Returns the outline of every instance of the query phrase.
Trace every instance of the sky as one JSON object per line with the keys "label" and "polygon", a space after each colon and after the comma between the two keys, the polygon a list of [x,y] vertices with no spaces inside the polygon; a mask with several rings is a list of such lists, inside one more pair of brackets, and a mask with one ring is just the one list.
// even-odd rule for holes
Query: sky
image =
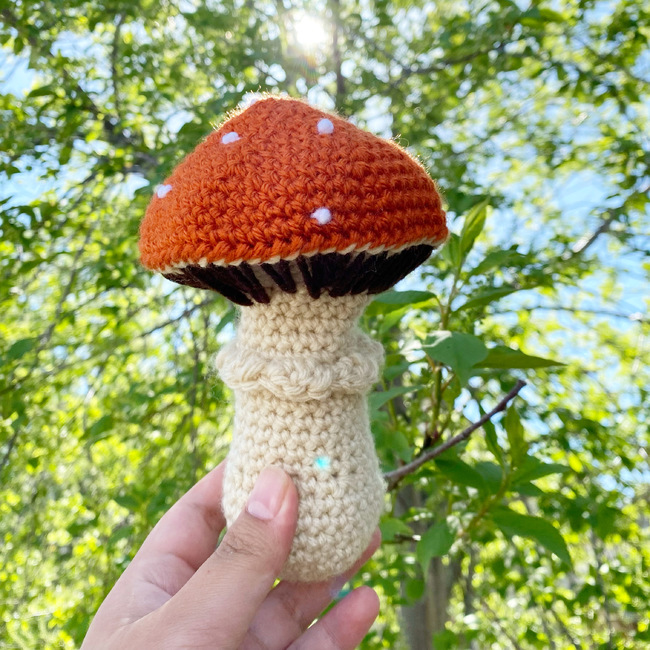
{"label": "sky", "polygon": [[[622,331],[632,331],[637,325],[635,317],[648,317],[648,294],[645,275],[631,255],[614,260],[607,236],[602,236],[589,252],[602,260],[604,266],[611,264],[617,267],[619,284],[624,291],[624,298],[603,294],[604,273],[595,273],[574,290],[569,287],[562,288],[558,298],[553,299],[552,304],[616,312],[631,317],[627,319],[593,315],[592,322],[603,319]],[[616,179],[603,178],[590,169],[575,170],[569,175],[547,181],[541,192],[552,198],[559,212],[567,215],[567,227],[571,228],[573,223],[583,223],[590,211],[599,216],[605,206],[615,206],[618,198]],[[10,197],[10,204],[28,203],[44,193],[61,187],[61,179],[44,180],[39,178],[42,171],[37,164],[32,172],[14,175],[10,180],[0,178],[0,198]],[[34,72],[28,69],[26,56],[17,56],[0,49],[0,91],[22,96],[38,83]],[[490,239],[495,242],[511,236],[524,250],[532,240],[545,234],[532,228],[517,231],[512,227],[518,218],[511,210],[502,208],[489,219],[486,230]],[[361,116],[365,127],[383,137],[392,137],[392,122],[386,98],[371,98]],[[304,13],[296,18],[298,43],[307,50],[320,47],[328,39],[318,18]],[[505,310],[522,309],[535,305],[551,304],[522,292],[503,299],[499,305]],[[92,51],[96,46],[88,39],[76,43],[74,36],[65,33],[56,48],[64,54],[70,54],[82,47]],[[308,90],[307,96],[312,105],[332,109],[331,99],[317,83]],[[496,156],[487,167],[479,171],[486,187],[502,172],[503,162]],[[552,314],[569,331],[590,327],[580,324],[572,314],[558,312]],[[148,180],[132,175],[121,190],[128,194],[148,184]],[[573,133],[574,137],[589,137],[590,117],[585,115],[584,123]],[[182,126],[188,115],[176,114],[168,124],[172,131]],[[401,288],[419,288],[419,275],[415,274],[401,283]],[[586,357],[586,352],[571,343],[565,351],[569,356]],[[418,31],[418,17],[406,11],[405,18],[413,30]],[[78,170],[67,177],[64,182],[70,183],[82,177],[85,170]],[[460,219],[452,222],[452,229],[458,231],[461,226]],[[595,217],[587,221],[596,228],[599,220]],[[521,188],[512,186],[512,196],[516,197]],[[540,310],[536,314],[543,318],[551,315]],[[575,302],[576,294],[580,294],[580,303]],[[643,60],[640,64],[642,71],[645,64]]]}
{"label": "sky", "polygon": [[[560,329],[548,334],[545,340],[528,341],[525,352],[545,356],[561,355],[563,360],[574,359],[588,368],[595,363],[598,341],[589,335],[598,322],[607,323],[616,333],[633,335],[639,333],[638,354],[647,353],[650,341],[642,339],[640,325],[633,319],[639,315],[647,319],[649,300],[646,274],[640,268],[641,258],[629,255],[616,259],[607,236],[603,236],[589,251],[605,266],[612,265],[617,269],[621,296],[606,295],[603,290],[606,278],[604,273],[597,272],[581,282],[580,286],[560,288],[557,296],[547,302],[533,291],[516,293],[501,300],[498,309],[505,312],[524,311],[534,305],[557,305],[619,312],[623,317],[592,315],[585,323],[570,312],[536,311],[535,317],[542,320],[551,319],[559,324]],[[598,224],[598,218],[584,219],[589,214],[600,215],[604,207],[615,207],[617,199],[617,179],[605,178],[586,167],[565,176],[547,180],[541,192],[553,199],[559,213],[566,215],[568,229],[586,221],[594,230]],[[17,174],[9,180],[0,177],[0,199],[10,197],[10,205],[27,203],[52,190],[60,190],[63,184],[71,183],[85,175],[83,169],[70,173],[67,178],[40,179],[42,169],[36,164],[32,172]],[[15,56],[0,48],[0,92],[13,94],[19,97],[38,84],[36,76],[28,67],[26,56]],[[491,242],[512,238],[525,250],[534,238],[544,237],[544,233],[532,228],[516,230],[517,216],[510,208],[502,208],[497,212],[493,210],[486,226],[486,235]],[[395,136],[387,98],[371,98],[361,116],[365,128],[383,137]],[[307,50],[324,42],[318,18],[306,15],[298,20],[299,44]],[[304,87],[308,99],[315,107],[333,109],[332,98],[322,90],[322,85],[331,75],[312,87]],[[503,171],[503,161],[496,155],[489,165],[480,171],[481,180],[486,187]],[[71,53],[78,47],[94,48],[91,42],[75,43],[74,37],[66,34],[57,47],[64,53]],[[133,175],[120,189],[127,195],[148,184],[149,180]],[[397,289],[423,289],[422,279],[418,273],[414,273],[398,285]],[[171,132],[181,128],[190,115],[180,112],[170,119],[168,125]],[[589,138],[590,117],[586,115],[577,137]],[[532,384],[524,389],[521,396],[532,403],[536,400],[535,389]],[[473,402],[469,401],[464,414],[472,420],[480,416]],[[517,318],[515,312],[498,316],[506,325],[515,326]],[[520,184],[514,184],[511,190],[513,198],[519,194],[528,179],[522,178]],[[616,486],[615,479],[603,474],[603,485],[612,489]],[[225,339],[233,335],[233,327],[229,324],[220,335]],[[623,475],[623,479],[650,480],[650,475],[640,476]],[[616,377],[617,369],[612,368],[608,379],[616,384],[621,380]],[[452,230],[458,233],[462,224],[459,218],[451,223]],[[175,285],[160,280],[152,280],[171,291]],[[640,64],[639,75],[650,65],[644,59]],[[411,24],[417,32],[418,17],[411,15]],[[477,248],[472,261],[480,261],[481,250]],[[185,305],[178,305],[179,314],[185,309]],[[643,241],[650,241],[649,231]],[[622,403],[622,407],[639,405]]]}

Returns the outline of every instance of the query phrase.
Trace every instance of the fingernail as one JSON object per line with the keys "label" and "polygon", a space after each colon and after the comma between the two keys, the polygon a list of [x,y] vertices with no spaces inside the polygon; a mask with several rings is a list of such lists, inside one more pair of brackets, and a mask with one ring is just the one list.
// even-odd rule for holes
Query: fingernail
{"label": "fingernail", "polygon": [[348,580],[345,576],[339,576],[334,578],[331,584],[330,591],[331,598],[335,599],[339,598],[343,591],[343,589],[346,584]]}
{"label": "fingernail", "polygon": [[247,510],[249,514],[259,519],[266,521],[270,520],[277,515],[284,499],[288,483],[286,478],[286,474],[278,467],[270,466],[263,470],[259,476],[251,493],[247,505]]}

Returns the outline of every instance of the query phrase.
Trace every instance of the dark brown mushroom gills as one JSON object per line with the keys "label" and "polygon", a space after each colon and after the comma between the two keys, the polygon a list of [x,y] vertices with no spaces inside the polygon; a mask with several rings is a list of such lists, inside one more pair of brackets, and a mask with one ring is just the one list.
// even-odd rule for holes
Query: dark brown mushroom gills
{"label": "dark brown mushroom gills", "polygon": [[424,262],[435,248],[431,245],[421,244],[408,247],[396,253],[386,251],[376,254],[370,254],[366,252],[330,253],[301,256],[292,261],[282,260],[272,264],[264,263],[253,265],[243,262],[237,265],[224,266],[213,264],[205,266],[191,264],[165,274],[166,278],[180,284],[218,292],[236,304],[248,306],[258,303],[269,303],[270,299],[266,287],[271,283],[287,293],[295,293],[297,289],[296,274],[313,299],[317,299],[324,291],[333,297],[365,293],[377,294],[387,290]]}

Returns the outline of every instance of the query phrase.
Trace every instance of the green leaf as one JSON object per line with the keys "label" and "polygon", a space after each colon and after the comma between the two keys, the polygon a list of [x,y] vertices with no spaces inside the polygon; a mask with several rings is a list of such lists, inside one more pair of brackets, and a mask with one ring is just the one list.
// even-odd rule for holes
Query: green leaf
{"label": "green leaf", "polygon": [[416,304],[428,301],[437,297],[433,293],[425,291],[418,291],[414,290],[404,291],[398,291],[390,290],[376,296],[373,302],[389,305],[397,305],[401,306],[406,305]]}
{"label": "green leaf", "polygon": [[422,597],[424,592],[425,582],[423,579],[413,578],[407,578],[405,585],[405,592],[407,597],[410,602],[414,602],[420,600]]}
{"label": "green leaf", "polygon": [[215,328],[215,333],[219,333],[225,327],[234,321],[236,316],[236,310],[233,308],[231,308],[223,315],[217,324]]}
{"label": "green leaf", "polygon": [[596,534],[602,539],[606,539],[608,536],[622,531],[621,520],[624,516],[619,509],[608,506],[604,504],[600,504],[594,518],[591,518]]}
{"label": "green leaf", "polygon": [[53,95],[57,94],[57,89],[61,86],[52,83],[33,89],[28,95],[29,99],[30,98]]}
{"label": "green leaf", "polygon": [[480,368],[505,369],[523,369],[538,368],[556,366],[563,366],[563,363],[553,360],[526,354],[518,350],[510,348],[506,346],[497,346],[489,349],[486,357],[475,365]]}
{"label": "green leaf", "polygon": [[121,540],[129,537],[133,534],[134,530],[134,526],[130,524],[117,527],[110,536],[107,541],[107,546],[111,547]]}
{"label": "green leaf", "polygon": [[463,259],[461,254],[460,241],[460,237],[454,233],[451,233],[446,243],[441,252],[442,257],[453,267],[460,268]]}
{"label": "green leaf", "polygon": [[[501,466],[503,466],[504,462],[503,454],[500,446],[498,442],[498,438],[495,427],[491,420],[488,420],[482,425],[485,432],[485,438],[488,449],[495,457]],[[481,404],[479,402],[478,406],[480,415],[484,416],[486,413]]]}
{"label": "green leaf", "polygon": [[59,163],[61,166],[66,165],[69,161],[71,157],[74,148],[70,145],[66,145],[61,148],[59,155]]}
{"label": "green leaf", "polygon": [[376,410],[395,397],[417,391],[425,387],[422,385],[415,385],[411,386],[395,386],[386,391],[372,393],[369,398],[370,410]]}
{"label": "green leaf", "polygon": [[384,369],[383,374],[384,379],[389,382],[405,373],[412,364],[408,361],[404,360],[403,362],[389,365],[387,364]]}
{"label": "green leaf", "polygon": [[114,420],[112,414],[106,414],[100,418],[87,430],[83,436],[83,439],[87,440],[91,445],[109,436],[114,424]]}
{"label": "green leaf", "polygon": [[446,629],[435,633],[432,638],[432,647],[438,650],[454,650],[460,647],[462,647],[460,642],[462,641],[457,634],[450,630]]}
{"label": "green leaf", "polygon": [[16,341],[7,351],[6,358],[9,360],[15,360],[20,358],[33,349],[37,342],[37,338],[27,338]]}
{"label": "green leaf", "polygon": [[472,467],[460,459],[447,459],[437,458],[435,464],[437,469],[454,483],[460,485],[469,486],[484,491],[486,490],[486,485],[480,473]]}
{"label": "green leaf", "polygon": [[187,137],[191,140],[200,140],[206,135],[205,131],[206,131],[205,125],[199,122],[193,121],[188,121],[176,132],[176,138],[179,139]]}
{"label": "green leaf", "polygon": [[465,218],[462,231],[460,237],[460,250],[463,257],[470,251],[476,239],[483,230],[485,223],[489,199],[485,199],[470,209]]}
{"label": "green leaf", "polygon": [[507,411],[503,423],[504,427],[506,431],[510,447],[510,453],[513,467],[519,467],[527,453],[529,444],[525,441],[523,424],[522,426],[519,415],[514,406],[510,406]]}
{"label": "green leaf", "polygon": [[532,539],[554,554],[564,562],[571,565],[571,558],[565,541],[557,529],[545,519],[517,513],[507,508],[496,508],[491,514],[492,519],[504,534],[510,538],[516,535],[522,537]]}
{"label": "green leaf", "polygon": [[471,368],[485,358],[488,352],[486,347],[481,340],[470,334],[442,330],[433,333],[427,340],[427,345],[423,346],[423,349],[429,357],[436,361],[446,364],[455,372],[463,385],[471,375]]}
{"label": "green leaf", "polygon": [[418,291],[414,290],[404,291],[398,291],[390,290],[376,296],[365,312],[367,316],[372,317],[382,314],[387,314],[406,307],[416,306],[420,306],[436,298],[435,294],[425,291]]}
{"label": "green leaf", "polygon": [[379,525],[383,542],[393,541],[397,535],[413,536],[413,530],[403,521],[396,518],[388,517],[381,520]]}
{"label": "green leaf", "polygon": [[389,441],[389,445],[392,452],[395,455],[404,462],[408,462],[412,459],[413,451],[409,442],[405,435],[399,430],[394,430],[391,435]]}
{"label": "green leaf", "polygon": [[475,465],[475,469],[482,478],[490,493],[496,494],[501,486],[503,471],[500,466],[488,461],[481,461]]}
{"label": "green leaf", "polygon": [[424,573],[426,574],[429,563],[432,558],[445,555],[450,549],[455,539],[455,535],[450,529],[446,521],[441,521],[429,528],[417,544],[416,553],[417,560],[421,565]]}
{"label": "green leaf", "polygon": [[515,257],[520,256],[520,254],[512,250],[497,250],[489,253],[485,257],[479,264],[467,274],[471,276],[476,275],[483,275],[494,268],[503,266],[505,262]]}
{"label": "green leaf", "polygon": [[122,507],[131,511],[134,511],[138,509],[140,505],[140,501],[132,495],[128,494],[118,495],[112,498],[116,503]]}
{"label": "green leaf", "polygon": [[566,465],[554,463],[545,463],[532,456],[526,456],[526,457],[512,477],[514,483],[525,482],[529,482],[552,474],[563,473],[570,471],[570,467]]}
{"label": "green leaf", "polygon": [[540,17],[546,22],[551,22],[562,23],[566,22],[566,17],[562,14],[554,10],[547,8],[539,8],[539,13]]}
{"label": "green leaf", "polygon": [[477,292],[468,300],[457,308],[456,311],[460,311],[466,309],[474,308],[487,305],[513,293],[519,289],[509,286],[504,286],[502,287],[485,289]]}
{"label": "green leaf", "polygon": [[[382,313],[382,317],[378,332],[380,337],[386,334],[400,323],[405,315],[412,308],[409,306],[400,307],[398,306],[385,306],[387,311],[377,313]],[[368,315],[372,317],[372,313]],[[376,306],[381,307],[381,304]]]}
{"label": "green leaf", "polygon": [[537,497],[543,496],[546,493],[534,484],[529,482],[522,482],[512,486],[512,491],[526,496]]}

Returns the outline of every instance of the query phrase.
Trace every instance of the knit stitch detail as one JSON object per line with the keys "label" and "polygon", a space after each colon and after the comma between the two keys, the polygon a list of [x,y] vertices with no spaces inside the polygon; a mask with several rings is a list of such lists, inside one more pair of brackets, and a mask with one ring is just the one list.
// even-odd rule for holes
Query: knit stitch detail
{"label": "knit stitch detail", "polygon": [[224,481],[223,509],[229,526],[233,524],[243,509],[257,477],[266,465],[276,465],[287,471],[294,481],[299,495],[299,515],[292,550],[280,576],[285,580],[317,581],[339,574],[351,567],[367,546],[384,508],[384,484],[370,431],[366,393],[378,377],[383,354],[382,347],[357,328],[357,320],[370,299],[367,295],[348,295],[338,298],[324,295],[315,301],[302,286],[293,295],[275,289],[268,304],[258,304],[242,309],[236,339],[218,353],[216,363],[220,375],[235,392],[235,421]]}
{"label": "knit stitch detail", "polygon": [[366,393],[377,380],[384,355],[382,346],[360,332],[356,332],[348,349],[342,349],[336,357],[324,364],[316,355],[298,357],[272,356],[261,355],[259,350],[249,347],[247,343],[234,340],[224,346],[217,355],[216,364],[223,382],[233,390],[257,390],[262,388],[279,398],[301,402],[326,399],[336,393],[345,394]]}
{"label": "knit stitch detail", "polygon": [[[141,226],[140,251],[143,265],[159,271],[184,263],[228,263],[245,260],[289,259],[323,250],[343,251],[349,249],[378,248],[394,249],[418,241],[443,242],[447,235],[445,217],[435,185],[421,164],[396,144],[364,131],[337,116],[315,109],[302,100],[268,97],[237,114],[206,138],[174,171],[164,184],[173,188],[165,197],[153,197]],[[310,216],[325,206],[332,216],[326,224]],[[318,124],[325,118],[332,123],[331,133],[318,133]]]}

